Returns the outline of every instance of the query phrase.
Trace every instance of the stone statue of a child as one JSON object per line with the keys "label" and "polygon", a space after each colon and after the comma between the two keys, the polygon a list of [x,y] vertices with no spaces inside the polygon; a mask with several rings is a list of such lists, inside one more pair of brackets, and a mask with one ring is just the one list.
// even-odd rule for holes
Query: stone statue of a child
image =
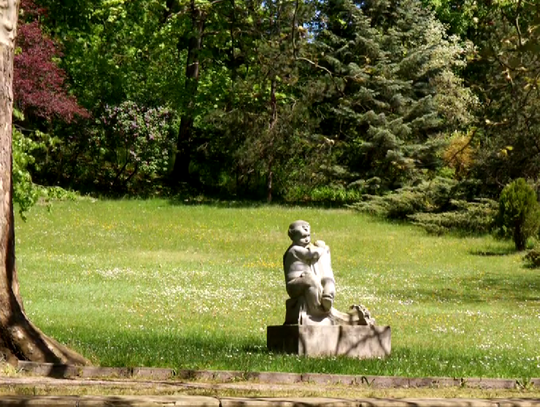
{"label": "stone statue of a child", "polygon": [[333,273],[331,268],[330,249],[322,240],[311,244],[311,232],[309,223],[300,220],[292,223],[289,227],[288,234],[291,239],[292,243],[284,254],[283,259],[287,293],[290,297],[287,306],[286,323],[299,323],[297,318],[302,319],[301,314],[303,310],[308,316],[318,319],[328,316],[333,304],[335,293],[335,285]]}

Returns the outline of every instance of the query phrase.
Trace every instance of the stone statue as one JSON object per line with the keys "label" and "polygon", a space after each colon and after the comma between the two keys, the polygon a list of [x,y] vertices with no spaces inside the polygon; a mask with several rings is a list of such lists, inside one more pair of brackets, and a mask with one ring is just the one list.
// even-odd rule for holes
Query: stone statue
{"label": "stone statue", "polygon": [[267,326],[267,346],[270,351],[279,352],[315,357],[335,356],[339,355],[358,358],[378,358],[390,355],[391,349],[391,326],[377,326],[367,309],[360,305],[354,305],[345,313],[336,310],[333,305],[336,293],[335,282],[331,264],[330,248],[322,241],[311,242],[311,229],[307,222],[299,220],[290,224],[288,233],[292,242],[283,256],[286,290],[290,298],[286,300],[286,316],[284,325]]}
{"label": "stone statue", "polygon": [[335,294],[335,281],[331,265],[330,248],[321,240],[311,243],[311,231],[309,223],[299,220],[292,223],[289,227],[288,234],[292,242],[283,257],[284,270],[285,274],[286,290],[290,298],[286,302],[286,312],[285,325],[374,325],[375,321],[363,306],[353,305],[347,313],[338,312],[333,306]]}

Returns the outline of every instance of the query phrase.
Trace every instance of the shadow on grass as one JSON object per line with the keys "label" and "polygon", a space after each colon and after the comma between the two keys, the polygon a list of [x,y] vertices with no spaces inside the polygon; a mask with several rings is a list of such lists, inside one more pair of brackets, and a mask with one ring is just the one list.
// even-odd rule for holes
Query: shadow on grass
{"label": "shadow on grass", "polygon": [[508,246],[502,246],[500,247],[484,249],[479,249],[471,250],[470,249],[469,254],[480,256],[484,256],[488,257],[493,256],[504,256],[511,255],[516,253],[516,249],[514,247]]}
{"label": "shadow on grass", "polygon": [[[530,363],[526,364],[524,358],[513,352],[508,352],[500,356],[500,362],[494,365],[475,363],[483,357],[483,353],[474,348],[463,349],[454,344],[449,347],[440,347],[438,343],[429,346],[413,347],[393,346],[392,353],[388,358],[359,360],[345,357],[313,358],[267,352],[263,337],[240,337],[223,332],[203,338],[195,333],[173,334],[169,333],[126,331],[121,329],[105,331],[80,326],[70,330],[69,337],[77,339],[80,351],[84,354],[95,354],[95,365],[114,367],[141,367],[172,368],[178,372],[189,370],[233,371],[242,372],[252,378],[256,378],[258,372],[315,373],[417,377],[433,376],[446,377],[534,377],[538,369]],[[57,326],[53,329],[59,334],[65,331],[65,327]]]}
{"label": "shadow on grass", "polygon": [[246,344],[241,347],[241,349],[245,352],[247,352],[255,354],[267,354],[270,352],[269,351],[266,347],[266,346],[251,344]]}
{"label": "shadow on grass", "polygon": [[405,299],[410,299],[418,302],[427,303],[466,303],[470,304],[487,302],[488,300],[468,288],[462,286],[458,289],[451,288],[427,289],[417,288],[413,296],[410,295],[411,293],[409,289],[402,289],[390,290],[389,292],[398,298]]}
{"label": "shadow on grass", "polygon": [[262,201],[250,200],[219,199],[204,197],[172,197],[167,200],[170,206],[206,206],[218,208],[236,208],[240,209],[249,208],[257,208],[270,205]]}
{"label": "shadow on grass", "polygon": [[523,268],[531,270],[534,270],[540,272],[540,265],[538,265],[531,263],[527,263],[523,265]]}
{"label": "shadow on grass", "polygon": [[510,278],[496,277],[492,277],[483,279],[483,287],[487,290],[496,289],[495,299],[498,293],[501,298],[520,302],[536,301],[540,301],[540,274],[529,273],[531,274],[523,274],[514,276]]}
{"label": "shadow on grass", "polygon": [[265,198],[247,197],[239,199],[238,197],[232,196],[208,195],[181,195],[177,196],[168,197],[168,203],[173,206],[206,206],[218,208],[249,208],[247,209],[272,206],[277,206],[289,208],[293,207],[303,208],[326,209],[347,209],[347,202],[323,201],[287,201],[281,198],[275,198],[269,203]]}
{"label": "shadow on grass", "polygon": [[458,283],[450,286],[446,286],[430,288],[424,288],[420,287],[415,289],[412,296],[410,289],[398,289],[388,291],[402,300],[409,299],[426,303],[468,303],[472,304],[477,303],[486,303],[492,301],[508,301],[522,303],[540,301],[540,273],[526,272],[521,271],[511,275],[504,275],[500,276],[494,275],[486,276],[480,279],[476,276],[466,277],[460,278]]}

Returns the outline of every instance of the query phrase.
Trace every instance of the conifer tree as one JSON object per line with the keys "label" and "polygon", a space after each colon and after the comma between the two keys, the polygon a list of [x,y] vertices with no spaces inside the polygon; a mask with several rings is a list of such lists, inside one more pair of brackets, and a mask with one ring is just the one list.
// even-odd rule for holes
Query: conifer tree
{"label": "conifer tree", "polygon": [[318,22],[314,25],[319,56],[317,63],[325,71],[326,85],[321,90],[322,99],[314,111],[322,117],[321,132],[335,143],[335,163],[346,169],[349,179],[359,178],[385,190],[400,187],[424,177],[429,171],[435,171],[440,167],[439,150],[443,143],[442,134],[451,128],[465,125],[470,118],[467,111],[473,99],[453,71],[462,64],[463,48],[456,39],[447,37],[444,28],[418,0],[371,0],[359,2],[348,0],[332,0],[322,5]]}

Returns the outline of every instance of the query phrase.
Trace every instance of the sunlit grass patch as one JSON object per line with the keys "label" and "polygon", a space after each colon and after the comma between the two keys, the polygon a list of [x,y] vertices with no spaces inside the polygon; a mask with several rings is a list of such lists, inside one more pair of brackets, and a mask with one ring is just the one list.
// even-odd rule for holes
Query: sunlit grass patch
{"label": "sunlit grass patch", "polygon": [[[157,366],[183,368],[425,376],[540,377],[540,274],[522,266],[521,255],[511,251],[512,242],[501,242],[488,237],[433,237],[410,225],[382,222],[351,211],[276,207],[240,208],[174,205],[165,200],[135,201],[84,201],[55,203],[50,212],[44,207],[33,208],[26,223],[17,222],[17,257],[25,308],[34,321],[48,333],[74,347],[98,364],[113,366]],[[344,358],[311,359],[270,353],[266,349],[266,327],[283,323],[285,295],[282,256],[289,243],[286,232],[289,222],[298,219],[310,221],[315,239],[321,239],[331,246],[333,265],[337,281],[336,307],[344,311],[351,304],[362,303],[370,309],[380,324],[392,326],[392,356],[384,360],[361,361]]]}

